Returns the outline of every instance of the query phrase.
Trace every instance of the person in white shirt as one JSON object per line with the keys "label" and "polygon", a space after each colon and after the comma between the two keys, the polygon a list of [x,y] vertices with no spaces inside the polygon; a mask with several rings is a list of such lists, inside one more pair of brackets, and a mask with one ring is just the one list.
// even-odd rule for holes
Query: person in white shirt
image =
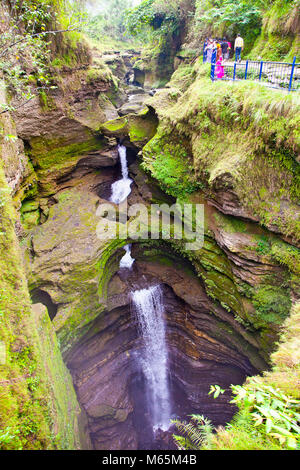
{"label": "person in white shirt", "polygon": [[244,48],[244,41],[242,37],[238,34],[236,39],[235,42],[235,46],[234,46],[236,57],[236,63],[237,61],[241,62],[241,54]]}

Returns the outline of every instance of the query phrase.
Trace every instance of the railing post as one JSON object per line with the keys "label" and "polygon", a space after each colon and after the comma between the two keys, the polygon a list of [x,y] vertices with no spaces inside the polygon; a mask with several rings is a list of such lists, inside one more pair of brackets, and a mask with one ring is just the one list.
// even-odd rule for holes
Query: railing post
{"label": "railing post", "polygon": [[292,88],[292,85],[294,73],[296,60],[296,55],[293,60],[290,79],[289,85],[289,89],[288,91],[290,92]]}
{"label": "railing post", "polygon": [[247,59],[246,63],[245,74],[245,80],[247,80],[248,68],[249,61]]}
{"label": "railing post", "polygon": [[259,81],[261,81],[262,76],[263,66],[264,62],[262,61],[261,60],[260,70],[259,77]]}
{"label": "railing post", "polygon": [[237,65],[235,61],[234,65],[233,80],[235,80],[236,74],[236,67]]}

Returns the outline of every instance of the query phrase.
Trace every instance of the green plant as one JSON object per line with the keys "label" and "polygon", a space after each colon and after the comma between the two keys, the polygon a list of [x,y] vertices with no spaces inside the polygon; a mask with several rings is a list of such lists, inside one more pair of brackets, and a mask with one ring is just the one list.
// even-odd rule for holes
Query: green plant
{"label": "green plant", "polygon": [[[190,422],[173,421],[181,435],[173,435],[174,439],[179,450],[200,450],[221,449],[219,441],[227,446],[244,450],[252,448],[261,449],[265,448],[295,450],[300,448],[300,400],[288,396],[279,389],[263,383],[254,377],[245,386],[235,385],[230,386],[234,397],[230,402],[241,408],[239,412],[225,429],[221,428],[217,431],[217,435],[213,434],[214,429],[210,421],[202,416],[193,415]],[[218,386],[211,386],[210,394],[214,393],[214,398],[218,398],[219,394],[225,392]]]}
{"label": "green plant", "polygon": [[266,236],[262,236],[260,240],[258,241],[256,249],[257,253],[261,255],[266,255],[270,253],[270,251],[271,247],[267,237]]}
{"label": "green plant", "polygon": [[254,428],[261,434],[275,439],[279,441],[280,445],[288,449],[300,449],[300,401],[292,398],[288,396],[278,389],[275,389],[271,386],[260,383],[253,378],[249,386],[245,387],[237,385],[231,387],[235,396],[231,402],[245,409],[250,413]]}
{"label": "green plant", "polygon": [[125,20],[125,13],[132,5],[132,0],[103,0],[99,2],[98,1],[96,6],[101,8],[100,13],[96,14],[89,14],[85,29],[86,34],[92,39],[102,42],[104,36],[118,40],[128,39],[128,35],[126,35]]}
{"label": "green plant", "polygon": [[220,0],[216,2],[202,14],[201,21],[213,24],[215,28],[222,27],[222,30],[235,34],[238,32],[244,34],[248,33],[250,29],[256,28],[255,33],[259,35],[261,23],[261,11],[257,4],[258,2],[253,1],[227,0]]}
{"label": "green plant", "polygon": [[180,27],[186,18],[183,12],[183,1],[179,0],[144,0],[135,8],[128,11],[125,16],[125,23],[128,32],[134,36],[148,37],[147,36],[144,31],[149,31],[148,40],[156,42],[161,46],[166,45],[169,37],[179,35],[180,31]]}
{"label": "green plant", "polygon": [[[6,95],[15,97],[19,100],[17,105],[5,102],[0,103],[0,114],[12,111],[22,106],[35,97],[37,92],[44,93],[54,87],[51,82],[49,55],[51,56],[50,37],[66,32],[71,32],[80,27],[81,18],[74,8],[75,12],[69,15],[69,21],[62,27],[59,23],[59,13],[61,9],[61,3],[54,2],[54,0],[4,0],[2,7],[2,19],[0,41],[0,71],[3,75],[4,81],[1,86],[6,90]],[[64,2],[64,7],[68,8],[68,2]]]}
{"label": "green plant", "polygon": [[177,428],[181,435],[173,435],[176,445],[179,450],[199,450],[204,445],[209,448],[211,440],[213,431],[213,427],[211,421],[203,416],[199,415],[191,415],[191,419],[190,422],[174,420],[172,422]]}
{"label": "green plant", "polygon": [[264,326],[266,322],[271,322],[280,325],[288,315],[291,307],[291,302],[289,293],[289,289],[285,286],[272,285],[266,284],[267,285],[262,285],[254,292],[253,299],[253,304],[256,310],[257,317],[253,325],[257,327]]}
{"label": "green plant", "polygon": [[213,398],[215,399],[219,397],[220,395],[225,393],[225,390],[223,389],[218,385],[212,385],[210,389],[210,391],[208,395],[212,395],[213,393]]}
{"label": "green plant", "polygon": [[20,432],[18,429],[13,429],[9,427],[4,428],[6,429],[0,430],[0,449],[5,450],[10,449],[13,444],[13,448],[18,450],[22,450],[22,446],[18,436]]}

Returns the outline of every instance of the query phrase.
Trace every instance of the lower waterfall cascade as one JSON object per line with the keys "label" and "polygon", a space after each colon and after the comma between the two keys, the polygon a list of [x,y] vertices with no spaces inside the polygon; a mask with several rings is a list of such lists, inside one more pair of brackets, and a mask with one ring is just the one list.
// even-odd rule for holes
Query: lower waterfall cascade
{"label": "lower waterfall cascade", "polygon": [[150,411],[153,429],[155,431],[159,429],[167,431],[170,426],[171,413],[170,396],[168,377],[168,352],[166,342],[166,328],[164,318],[164,312],[163,297],[160,285],[145,289],[134,291],[132,294],[133,310],[137,318],[139,330],[141,334],[143,343],[141,354],[139,358],[141,368],[146,380],[147,392],[147,400]]}

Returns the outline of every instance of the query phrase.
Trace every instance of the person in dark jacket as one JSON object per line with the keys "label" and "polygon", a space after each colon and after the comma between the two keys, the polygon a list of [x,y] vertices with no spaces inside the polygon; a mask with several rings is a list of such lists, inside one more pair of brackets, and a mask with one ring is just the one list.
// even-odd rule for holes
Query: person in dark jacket
{"label": "person in dark jacket", "polygon": [[217,59],[217,56],[218,44],[220,49],[220,46],[217,41],[218,40],[214,40],[213,42],[212,49],[212,54],[211,63],[215,64]]}
{"label": "person in dark jacket", "polygon": [[221,44],[222,54],[224,60],[228,60],[229,58],[229,44],[226,38],[223,38],[223,40]]}

